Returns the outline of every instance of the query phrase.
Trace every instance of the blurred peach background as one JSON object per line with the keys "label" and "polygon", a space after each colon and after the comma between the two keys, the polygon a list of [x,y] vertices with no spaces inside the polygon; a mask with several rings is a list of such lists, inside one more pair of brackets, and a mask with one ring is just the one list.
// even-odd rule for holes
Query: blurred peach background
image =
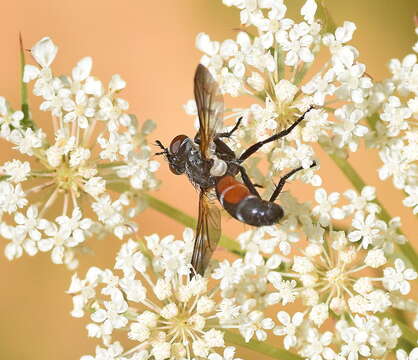
{"label": "blurred peach background", "polygon": [[[239,26],[239,11],[222,6],[221,0],[164,0],[160,1],[126,0],[112,1],[94,0],[84,1],[22,0],[2,4],[2,18],[0,36],[2,51],[0,62],[0,95],[5,96],[16,109],[19,104],[18,81],[18,33],[22,31],[25,47],[29,48],[43,36],[50,36],[59,47],[59,52],[54,64],[54,73],[68,73],[80,58],[89,55],[94,59],[93,73],[105,82],[115,73],[119,73],[128,83],[127,89],[121,95],[131,103],[131,111],[141,120],[152,118],[159,125],[149,140],[159,139],[166,143],[179,133],[193,134],[192,120],[184,114],[182,106],[192,95],[192,76],[201,56],[194,46],[196,33],[204,31],[214,39],[221,40],[235,35],[233,29]],[[27,256],[10,263],[1,254],[0,261],[0,358],[9,360],[36,359],[77,359],[83,354],[93,353],[97,341],[87,338],[85,327],[86,321],[70,318],[71,298],[65,294],[71,275],[64,267],[53,265],[45,254],[31,258]],[[353,43],[360,51],[360,60],[367,65],[368,73],[375,79],[380,79],[387,75],[386,63],[390,58],[406,56],[415,40],[412,18],[417,9],[416,0],[393,1],[367,0],[353,0],[349,2],[337,1],[326,2],[337,25],[348,19],[356,23],[357,29]],[[416,224],[411,212],[402,207],[401,196],[389,182],[379,183],[375,170],[379,163],[376,153],[360,151],[349,159],[354,166],[370,184],[376,186],[381,199],[393,216],[400,215],[404,224],[403,229],[417,248]],[[176,177],[169,173],[167,165],[163,163],[158,177],[164,181],[156,196],[194,216],[197,205],[197,195],[185,177]],[[181,236],[182,226],[150,209],[140,216],[140,232],[145,235],[155,232],[164,235],[171,233]],[[83,274],[88,266],[112,267],[114,256],[121,243],[115,239],[102,242],[95,256],[84,256],[78,273]],[[331,161],[321,154],[321,172],[327,191],[344,191],[350,186]],[[232,235],[249,228],[234,221],[223,220],[225,233]],[[301,200],[312,198],[312,193],[298,183],[287,185],[287,190],[300,195]],[[11,158],[14,154],[2,142],[1,163]],[[289,11],[292,15],[303,4],[303,0],[292,0]],[[47,121],[48,117],[33,108],[36,121],[40,123]]]}

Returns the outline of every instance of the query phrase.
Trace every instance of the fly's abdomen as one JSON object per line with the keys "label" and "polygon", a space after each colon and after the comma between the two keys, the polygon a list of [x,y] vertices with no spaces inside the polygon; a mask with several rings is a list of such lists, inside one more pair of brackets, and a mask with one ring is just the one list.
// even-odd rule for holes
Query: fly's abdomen
{"label": "fly's abdomen", "polygon": [[283,210],[279,205],[272,202],[265,201],[250,193],[249,189],[244,185],[231,176],[224,176],[217,181],[216,188],[217,197],[221,204],[230,215],[238,220],[253,226],[262,226],[271,225],[277,223],[284,215]]}

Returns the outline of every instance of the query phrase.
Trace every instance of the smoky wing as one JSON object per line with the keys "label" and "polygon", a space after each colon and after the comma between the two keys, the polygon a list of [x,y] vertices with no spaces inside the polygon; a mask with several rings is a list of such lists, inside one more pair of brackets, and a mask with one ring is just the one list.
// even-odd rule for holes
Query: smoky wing
{"label": "smoky wing", "polygon": [[221,231],[220,227],[221,221],[220,213],[219,209],[212,205],[209,201],[204,191],[201,190],[199,200],[199,210],[198,221],[195,238],[193,253],[191,263],[197,274],[203,275],[209,263],[211,257],[216,248],[220,238]]}
{"label": "smoky wing", "polygon": [[223,97],[220,91],[218,84],[214,79],[207,68],[203,65],[199,64],[196,70],[194,80],[194,92],[198,113],[200,127],[198,135],[200,143],[200,152],[204,158],[209,158],[208,149],[215,135],[222,123],[223,119],[224,104]]}

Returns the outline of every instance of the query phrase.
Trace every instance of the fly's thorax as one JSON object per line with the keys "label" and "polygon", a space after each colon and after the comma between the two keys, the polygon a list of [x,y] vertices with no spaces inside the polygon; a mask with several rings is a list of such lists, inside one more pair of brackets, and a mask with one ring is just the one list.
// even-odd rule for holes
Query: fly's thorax
{"label": "fly's thorax", "polygon": [[187,154],[185,165],[185,172],[189,178],[192,183],[203,189],[207,189],[213,187],[215,182],[215,178],[209,173],[214,162],[210,159],[208,160],[203,158],[198,148],[193,147]]}

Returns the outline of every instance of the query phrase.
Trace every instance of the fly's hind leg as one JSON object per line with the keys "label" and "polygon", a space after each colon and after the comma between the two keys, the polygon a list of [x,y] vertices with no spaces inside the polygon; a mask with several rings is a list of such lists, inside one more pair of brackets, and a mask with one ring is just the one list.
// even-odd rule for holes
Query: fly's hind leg
{"label": "fly's hind leg", "polygon": [[261,197],[256,188],[261,186],[257,184],[253,184],[248,175],[244,167],[240,166],[239,169],[242,179],[245,185],[250,191],[251,193],[259,198],[261,198]]}
{"label": "fly's hind leg", "polygon": [[240,117],[235,125],[229,132],[219,133],[215,136],[218,138],[230,138],[233,134],[239,127],[241,123],[242,119],[242,117]]}
{"label": "fly's hind leg", "polygon": [[306,114],[312,109],[313,109],[313,106],[309,106],[311,107],[301,116],[288,128],[276,134],[275,134],[264,140],[256,143],[251,146],[241,154],[240,158],[237,161],[242,162],[252,155],[257,151],[264,145],[288,135],[298,124],[302,122]]}
{"label": "fly's hind leg", "polygon": [[[288,178],[289,178],[296,173],[301,170],[303,170],[303,167],[299,167],[295,169],[286,174],[281,178],[274,191],[269,200],[270,202],[274,202],[277,198],[278,196],[281,192]],[[316,161],[313,161],[312,165],[309,167],[311,168],[315,166],[316,166]]]}

